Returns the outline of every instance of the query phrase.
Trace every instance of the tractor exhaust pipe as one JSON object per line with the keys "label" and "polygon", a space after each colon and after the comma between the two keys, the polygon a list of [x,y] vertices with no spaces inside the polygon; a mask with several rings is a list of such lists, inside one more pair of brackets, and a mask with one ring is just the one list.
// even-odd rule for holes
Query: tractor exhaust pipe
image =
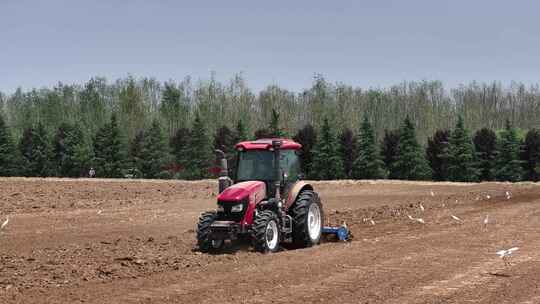
{"label": "tractor exhaust pipe", "polygon": [[225,154],[222,150],[216,149],[215,152],[217,156],[220,160],[220,171],[218,180],[219,186],[219,193],[223,192],[225,189],[232,185],[232,181],[230,177],[228,175],[228,162]]}
{"label": "tractor exhaust pipe", "polygon": [[281,189],[281,179],[282,177],[279,162],[280,164],[280,148],[282,144],[282,140],[273,140],[272,143],[272,147],[274,151],[275,181],[275,198],[278,203],[281,199],[280,195]]}

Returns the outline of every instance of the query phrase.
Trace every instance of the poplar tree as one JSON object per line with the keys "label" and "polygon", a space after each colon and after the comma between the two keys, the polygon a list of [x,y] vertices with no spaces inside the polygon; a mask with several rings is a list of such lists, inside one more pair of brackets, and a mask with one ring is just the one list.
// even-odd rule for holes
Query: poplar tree
{"label": "poplar tree", "polygon": [[477,181],[477,172],[475,160],[474,148],[468,130],[465,128],[463,118],[460,116],[455,128],[452,133],[450,138],[449,153],[449,177],[451,181],[468,182]]}

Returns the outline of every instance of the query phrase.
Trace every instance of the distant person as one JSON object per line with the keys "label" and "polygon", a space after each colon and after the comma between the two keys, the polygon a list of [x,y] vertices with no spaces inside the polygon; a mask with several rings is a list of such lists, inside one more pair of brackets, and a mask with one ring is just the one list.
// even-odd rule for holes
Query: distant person
{"label": "distant person", "polygon": [[96,173],[93,167],[91,167],[89,171],[89,176],[90,178],[94,178]]}

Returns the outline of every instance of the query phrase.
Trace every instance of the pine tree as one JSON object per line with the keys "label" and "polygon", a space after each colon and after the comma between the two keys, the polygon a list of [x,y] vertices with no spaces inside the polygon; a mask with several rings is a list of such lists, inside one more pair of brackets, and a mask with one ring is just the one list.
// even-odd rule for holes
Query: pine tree
{"label": "pine tree", "polygon": [[270,124],[268,129],[270,137],[281,138],[285,137],[285,133],[280,127],[280,116],[278,112],[274,109],[272,109],[271,119]]}
{"label": "pine tree", "polygon": [[498,181],[510,181],[515,182],[521,180],[523,174],[523,170],[521,162],[519,158],[520,152],[520,142],[517,136],[516,129],[511,124],[509,120],[506,120],[505,128],[501,133],[498,143],[498,152],[496,158],[496,171],[495,176]]}
{"label": "pine tree", "polygon": [[9,129],[5,123],[2,115],[0,115],[0,176],[12,176],[16,175],[18,170],[17,165],[18,163],[16,147],[14,143]]}
{"label": "pine tree", "polygon": [[170,144],[173,156],[176,162],[181,168],[184,172],[186,170],[189,159],[188,158],[188,152],[190,144],[191,135],[191,131],[187,128],[179,128],[176,132],[173,138],[171,139]]}
{"label": "pine tree", "polygon": [[213,156],[213,152],[210,140],[209,140],[205,126],[197,111],[191,132],[191,136],[187,153],[188,158],[186,174],[185,178],[192,179],[200,179],[209,177],[209,169],[212,165],[214,159]]}
{"label": "pine tree", "polygon": [[342,130],[339,136],[339,152],[343,162],[344,169],[344,173],[346,178],[353,178],[353,171],[354,163],[357,157],[358,151],[357,143],[357,139],[353,132],[348,127]]}
{"label": "pine tree", "polygon": [[460,116],[455,128],[452,133],[450,138],[449,153],[449,177],[451,181],[469,182],[476,181],[478,175],[476,167],[474,147],[468,131],[464,125],[463,118]]}
{"label": "pine tree", "polygon": [[494,131],[486,128],[482,128],[476,132],[473,138],[474,145],[476,153],[477,165],[479,172],[479,180],[484,181],[491,181],[494,179],[495,167],[495,156],[497,152],[497,136]]}
{"label": "pine tree", "polygon": [[123,171],[125,167],[126,155],[117,121],[116,115],[114,113],[111,117],[110,122],[100,128],[95,136],[94,143],[94,158],[93,163],[95,164],[96,176],[101,177],[116,178],[123,177]]}
{"label": "pine tree", "polygon": [[428,144],[426,150],[426,156],[428,160],[430,166],[432,170],[432,179],[438,181],[444,181],[448,179],[449,153],[449,142],[450,132],[447,130],[437,130],[432,138],[428,138]]}
{"label": "pine tree", "polygon": [[134,139],[130,142],[129,151],[129,155],[131,170],[131,174],[137,177],[143,177],[142,168],[143,157],[142,155],[144,147],[144,143],[146,139],[146,134],[144,130],[139,130],[135,135]]}
{"label": "pine tree", "polygon": [[52,150],[53,148],[53,160],[55,167],[55,172],[57,176],[68,177],[79,177],[87,168],[80,165],[87,165],[88,161],[91,157],[90,152],[84,139],[84,136],[80,128],[76,125],[72,125],[68,123],[62,123],[59,127],[53,139]]}
{"label": "pine tree", "polygon": [[354,163],[353,174],[356,179],[379,179],[384,177],[384,172],[382,168],[384,164],[383,161],[379,158],[379,154],[377,150],[377,146],[373,129],[366,115],[364,117],[358,137],[358,156]]}
{"label": "pine tree", "polygon": [[242,119],[239,119],[236,126],[232,141],[234,145],[242,141],[248,140],[248,137],[246,129]]}
{"label": "pine tree", "polygon": [[223,125],[217,129],[214,136],[214,140],[213,144],[215,149],[220,149],[226,154],[229,159],[233,156],[235,151],[234,146],[236,144],[234,141],[234,134],[227,126]]}
{"label": "pine tree", "polygon": [[166,138],[158,120],[154,120],[149,129],[144,132],[142,143],[142,148],[140,155],[141,172],[145,178],[168,178],[169,174],[164,170],[170,159]]}
{"label": "pine tree", "polygon": [[385,130],[383,140],[381,144],[381,151],[382,159],[384,163],[386,171],[387,171],[386,175],[391,179],[397,179],[398,175],[394,169],[398,154],[398,149],[400,134],[399,130]]}
{"label": "pine tree", "polygon": [[313,150],[316,144],[317,140],[317,132],[311,124],[307,124],[301,129],[296,134],[293,139],[297,142],[302,145],[300,152],[300,161],[302,170],[307,177],[312,177],[311,170],[313,158]]}
{"label": "pine tree", "polygon": [[525,180],[534,181],[540,181],[540,131],[536,129],[532,129],[527,132],[524,145],[523,161],[525,169]]}
{"label": "pine tree", "polygon": [[416,138],[415,128],[408,116],[405,120],[400,132],[398,148],[398,153],[392,170],[398,179],[413,180],[423,180],[431,178],[431,170],[424,155],[423,150]]}
{"label": "pine tree", "polygon": [[35,129],[31,127],[24,130],[19,146],[22,156],[23,175],[28,176],[33,176],[46,177],[51,175],[51,166],[50,162],[51,158],[51,150],[47,133],[44,127],[40,122]]}
{"label": "pine tree", "polygon": [[327,118],[325,118],[320,133],[320,139],[314,149],[313,156],[314,154],[311,173],[313,178],[323,180],[341,179],[344,175],[342,161],[338,151],[338,145],[336,137],[332,131],[330,124]]}
{"label": "pine tree", "polygon": [[256,140],[261,139],[265,139],[272,138],[274,137],[269,129],[265,128],[259,128],[261,129],[257,129],[254,133],[254,136]]}

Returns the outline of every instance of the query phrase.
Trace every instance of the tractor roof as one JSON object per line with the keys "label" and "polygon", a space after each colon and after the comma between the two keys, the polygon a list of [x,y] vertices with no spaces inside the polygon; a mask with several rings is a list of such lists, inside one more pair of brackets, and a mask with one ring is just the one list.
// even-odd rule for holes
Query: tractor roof
{"label": "tractor roof", "polygon": [[290,139],[278,138],[266,138],[264,139],[260,139],[253,141],[246,141],[236,144],[236,149],[242,148],[246,150],[266,150],[272,147],[272,140],[281,140],[282,142],[281,149],[286,149],[299,150],[302,146],[298,143]]}

